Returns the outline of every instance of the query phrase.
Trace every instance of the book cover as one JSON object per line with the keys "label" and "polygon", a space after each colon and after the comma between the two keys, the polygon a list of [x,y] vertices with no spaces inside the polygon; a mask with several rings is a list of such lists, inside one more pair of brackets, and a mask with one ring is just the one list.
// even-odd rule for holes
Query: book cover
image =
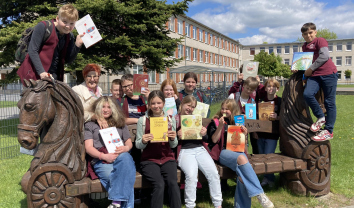
{"label": "book cover", "polygon": [[84,36],[82,38],[84,44],[86,48],[90,47],[91,46],[101,40],[102,40],[102,38],[98,30],[89,14],[88,14],[76,22],[75,27],[79,35],[80,34],[84,34]]}
{"label": "book cover", "polygon": [[166,114],[174,116],[177,114],[177,109],[175,99],[176,98],[173,97],[169,98],[165,98],[165,104],[163,109]]}
{"label": "book cover", "polygon": [[310,66],[312,64],[313,56],[314,53],[312,52],[294,52],[293,56],[293,60],[292,63],[291,70],[307,70]]}
{"label": "book cover", "polygon": [[148,74],[134,74],[133,77],[133,94],[136,95],[140,95],[143,90],[148,87],[148,81],[149,77]]}
{"label": "book cover", "polygon": [[99,130],[102,140],[103,140],[108,152],[110,153],[114,153],[117,147],[122,146],[124,146],[124,144],[122,140],[119,135],[116,127],[112,127],[108,128]]}
{"label": "book cover", "polygon": [[244,115],[237,115],[235,116],[234,117],[235,125],[238,126],[244,125],[243,126],[245,125]]}
{"label": "book cover", "polygon": [[181,120],[182,140],[201,140],[202,138],[200,132],[202,128],[202,116],[200,115],[181,115]]}
{"label": "book cover", "polygon": [[246,104],[245,105],[245,110],[246,118],[249,119],[254,119],[255,121],[257,112],[256,109],[256,104],[248,103]]}
{"label": "book cover", "polygon": [[244,61],[243,64],[243,79],[245,80],[249,77],[256,77],[258,73],[258,70],[259,62],[251,61]]}
{"label": "book cover", "polygon": [[168,121],[167,117],[150,117],[150,133],[153,134],[154,138],[154,139],[149,142],[168,142],[168,138],[167,134],[168,130]]}
{"label": "book cover", "polygon": [[269,101],[271,102],[266,102],[258,103],[258,108],[259,120],[263,120],[263,121],[267,120],[271,120],[270,118],[270,114],[274,112],[274,101]]}
{"label": "book cover", "polygon": [[239,126],[229,125],[228,128],[227,134],[227,138],[226,149],[231,151],[238,152],[244,152],[245,148],[245,136],[243,132],[241,131],[241,127]]}
{"label": "book cover", "polygon": [[193,115],[200,115],[203,117],[201,118],[206,118],[208,114],[209,106],[209,104],[207,104],[197,101],[197,105],[193,112]]}

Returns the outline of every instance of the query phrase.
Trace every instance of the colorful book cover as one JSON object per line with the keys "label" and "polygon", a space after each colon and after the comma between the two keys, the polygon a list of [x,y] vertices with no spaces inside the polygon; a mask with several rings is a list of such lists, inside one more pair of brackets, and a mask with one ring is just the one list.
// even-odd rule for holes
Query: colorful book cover
{"label": "colorful book cover", "polygon": [[88,14],[76,22],[75,27],[79,35],[80,34],[84,34],[84,36],[82,38],[84,44],[86,48],[90,47],[91,46],[101,40],[102,40],[102,38],[98,30],[89,14]]}
{"label": "colorful book cover", "polygon": [[168,130],[168,121],[167,117],[150,117],[150,133],[153,134],[154,138],[151,142],[168,142],[168,138],[167,134]]}
{"label": "colorful book cover", "polygon": [[148,78],[149,80],[148,74],[134,74],[133,77],[133,94],[136,95],[140,95],[143,90],[148,87]]}
{"label": "colorful book cover", "polygon": [[238,126],[244,125],[243,126],[245,125],[244,115],[237,115],[235,116],[234,117],[235,125]]}
{"label": "colorful book cover", "polygon": [[314,53],[312,52],[294,52],[293,56],[293,60],[292,63],[291,70],[307,70],[310,66],[312,64],[313,56]]}
{"label": "colorful book cover", "polygon": [[258,70],[259,62],[251,61],[244,61],[243,64],[243,79],[245,80],[249,77],[256,77],[258,73]]}
{"label": "colorful book cover", "polygon": [[248,103],[246,104],[245,105],[245,110],[246,118],[249,119],[254,119],[255,121],[257,112],[256,109],[256,104]]}
{"label": "colorful book cover", "polygon": [[203,117],[201,118],[206,118],[208,114],[209,106],[209,104],[207,104],[197,101],[197,105],[193,112],[193,115],[200,115]]}
{"label": "colorful book cover", "polygon": [[259,120],[264,120],[262,121],[271,120],[270,115],[270,114],[274,112],[274,101],[269,101],[271,102],[266,102],[258,103],[258,108]]}
{"label": "colorful book cover", "polygon": [[244,152],[245,148],[245,136],[243,132],[241,130],[241,126],[228,125],[227,138],[227,140],[226,149],[231,151],[238,152]]}
{"label": "colorful book cover", "polygon": [[202,116],[200,115],[181,115],[181,120],[182,140],[201,140],[202,138],[200,132],[202,128]]}
{"label": "colorful book cover", "polygon": [[108,152],[110,153],[114,153],[117,147],[122,146],[124,146],[123,140],[121,139],[119,135],[116,127],[112,127],[108,128],[99,130],[101,137],[105,144],[105,146]]}
{"label": "colorful book cover", "polygon": [[172,97],[170,98],[165,98],[165,102],[164,109],[163,109],[166,114],[174,116],[177,114],[177,109],[175,99],[176,98]]}

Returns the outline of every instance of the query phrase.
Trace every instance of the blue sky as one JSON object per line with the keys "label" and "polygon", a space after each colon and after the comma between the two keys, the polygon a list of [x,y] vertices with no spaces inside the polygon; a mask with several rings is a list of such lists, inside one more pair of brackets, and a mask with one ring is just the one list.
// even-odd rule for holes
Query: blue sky
{"label": "blue sky", "polygon": [[[350,0],[195,0],[189,6],[188,16],[240,42],[245,45],[254,44],[260,44],[264,42],[273,43],[292,42],[301,36],[300,27],[307,22],[313,22],[317,25],[317,29],[326,28],[336,33],[339,38],[354,38],[354,3]],[[168,3],[177,2],[177,0],[167,0]]]}

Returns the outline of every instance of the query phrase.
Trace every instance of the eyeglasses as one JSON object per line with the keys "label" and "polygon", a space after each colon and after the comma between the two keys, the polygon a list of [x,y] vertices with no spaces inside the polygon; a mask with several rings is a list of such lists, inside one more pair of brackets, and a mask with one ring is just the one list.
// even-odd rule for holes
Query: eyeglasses
{"label": "eyeglasses", "polygon": [[92,75],[90,76],[86,76],[86,78],[91,79],[98,79],[100,77],[96,75]]}
{"label": "eyeglasses", "polygon": [[133,84],[129,84],[131,85],[122,86],[123,89],[130,88],[134,85]]}

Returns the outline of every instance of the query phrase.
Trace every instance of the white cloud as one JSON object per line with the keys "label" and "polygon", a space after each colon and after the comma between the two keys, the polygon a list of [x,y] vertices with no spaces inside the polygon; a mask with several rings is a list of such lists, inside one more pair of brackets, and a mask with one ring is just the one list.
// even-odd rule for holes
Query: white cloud
{"label": "white cloud", "polygon": [[274,38],[272,38],[265,35],[255,35],[253,36],[244,38],[240,38],[239,40],[242,45],[246,45],[261,44],[265,42],[270,43],[275,43],[278,41]]}

